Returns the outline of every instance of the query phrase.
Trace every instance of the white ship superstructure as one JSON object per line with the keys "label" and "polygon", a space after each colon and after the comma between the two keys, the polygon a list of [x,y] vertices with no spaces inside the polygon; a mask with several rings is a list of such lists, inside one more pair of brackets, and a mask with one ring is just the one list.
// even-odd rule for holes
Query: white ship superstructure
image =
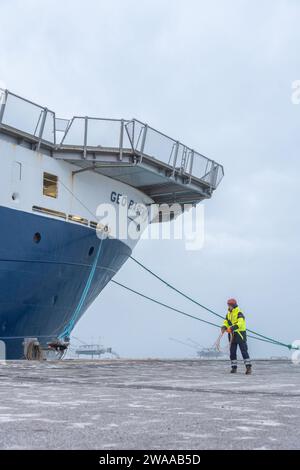
{"label": "white ship superstructure", "polygon": [[97,236],[97,207],[106,203],[115,207],[117,214],[124,203],[133,214],[139,215],[142,209],[153,203],[170,205],[176,202],[182,206],[187,203],[194,204],[212,195],[223,175],[223,167],[179,142],[136,120],[75,117],[69,120],[58,118],[54,112],[3,89],[1,93],[0,120],[1,189],[0,194],[0,208],[2,224],[0,250],[0,337],[5,342],[8,358],[22,358],[24,338],[38,338],[42,345],[69,332],[89,306],[130,255],[142,232],[141,225],[128,216],[128,223],[135,223],[137,236],[119,240],[107,225],[98,225],[104,236]]}

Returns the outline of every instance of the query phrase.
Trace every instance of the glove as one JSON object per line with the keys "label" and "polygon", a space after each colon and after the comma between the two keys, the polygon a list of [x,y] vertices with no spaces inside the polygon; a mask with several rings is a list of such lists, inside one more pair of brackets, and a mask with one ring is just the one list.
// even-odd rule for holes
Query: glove
{"label": "glove", "polygon": [[231,328],[227,328],[227,331],[230,335],[232,333],[232,329]]}

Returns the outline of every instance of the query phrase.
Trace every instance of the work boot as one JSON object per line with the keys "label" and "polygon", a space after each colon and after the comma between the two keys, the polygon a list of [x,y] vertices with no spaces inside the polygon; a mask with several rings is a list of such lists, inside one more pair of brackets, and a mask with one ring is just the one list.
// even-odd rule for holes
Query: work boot
{"label": "work boot", "polygon": [[237,373],[237,368],[235,365],[233,368],[232,366],[230,373]]}
{"label": "work boot", "polygon": [[246,369],[245,373],[246,375],[250,375],[252,373],[252,369],[251,365],[246,365]]}

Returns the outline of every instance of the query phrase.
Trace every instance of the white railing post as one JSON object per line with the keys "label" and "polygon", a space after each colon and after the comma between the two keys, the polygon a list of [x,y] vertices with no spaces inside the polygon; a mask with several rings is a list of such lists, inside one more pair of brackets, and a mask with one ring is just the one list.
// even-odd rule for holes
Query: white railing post
{"label": "white railing post", "polygon": [[216,187],[216,183],[218,171],[218,165],[213,161],[211,162],[210,181],[210,185],[212,189],[215,189]]}
{"label": "white railing post", "polygon": [[120,132],[119,149],[119,157],[120,161],[122,161],[123,155],[123,149],[124,131],[124,121],[122,118],[120,126]]}
{"label": "white railing post", "polygon": [[173,163],[173,176],[175,173],[177,160],[179,148],[179,141],[177,141],[175,145],[175,149]]}
{"label": "white railing post", "polygon": [[87,157],[87,146],[88,128],[88,118],[86,115],[84,119],[85,120],[84,129],[84,143],[83,154],[83,158],[86,159]]}
{"label": "white railing post", "polygon": [[2,96],[1,97],[0,117],[0,125],[2,124],[3,116],[5,111],[8,95],[8,90],[5,90]]}
{"label": "white railing post", "polygon": [[146,124],[145,123],[143,135],[142,139],[140,152],[141,152],[143,155],[144,151],[146,140],[147,133],[148,129],[148,125]]}
{"label": "white railing post", "polygon": [[39,132],[38,139],[39,139],[38,142],[36,149],[36,151],[39,151],[40,149],[40,147],[43,136],[44,129],[48,111],[47,108],[44,108],[43,112],[42,119]]}
{"label": "white railing post", "polygon": [[190,179],[190,183],[191,181],[193,168],[194,158],[194,153],[195,153],[193,149],[191,152],[190,163],[189,171]]}

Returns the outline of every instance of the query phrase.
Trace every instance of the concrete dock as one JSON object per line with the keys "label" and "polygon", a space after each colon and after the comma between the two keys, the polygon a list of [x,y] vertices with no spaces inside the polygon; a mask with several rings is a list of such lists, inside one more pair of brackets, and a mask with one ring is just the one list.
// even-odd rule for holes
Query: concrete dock
{"label": "concrete dock", "polygon": [[300,367],[288,361],[258,361],[254,363],[254,372],[252,376],[245,376],[242,364],[237,375],[230,375],[228,361],[172,360],[137,360],[73,361],[56,362],[13,362],[0,365],[0,449],[300,449]]}

